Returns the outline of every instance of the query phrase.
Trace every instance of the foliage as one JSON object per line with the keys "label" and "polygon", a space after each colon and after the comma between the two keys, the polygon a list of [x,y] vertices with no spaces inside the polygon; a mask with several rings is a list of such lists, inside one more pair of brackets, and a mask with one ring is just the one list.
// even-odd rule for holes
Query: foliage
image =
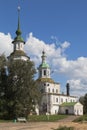
{"label": "foliage", "polygon": [[0,56],[0,69],[4,67],[5,65],[6,67],[6,62],[7,64],[6,59],[6,58],[4,54],[3,54],[1,55]]}
{"label": "foliage", "polygon": [[82,103],[83,107],[84,114],[87,114],[87,92],[84,96],[80,97],[79,101]]}
{"label": "foliage", "polygon": [[61,119],[66,118],[68,116],[66,115],[49,115],[49,117],[46,115],[29,115],[28,120],[30,122],[34,122],[47,121],[51,122],[60,120]]}
{"label": "foliage", "polygon": [[52,130],[74,130],[74,127],[70,127],[62,126],[64,127],[60,126],[59,128],[55,129]]}
{"label": "foliage", "polygon": [[84,113],[87,114],[87,94],[85,94],[84,99]]}
{"label": "foliage", "polygon": [[79,99],[80,102],[83,106],[84,104],[84,96],[81,96]]}
{"label": "foliage", "polygon": [[25,116],[27,117],[31,110],[35,111],[35,105],[40,99],[40,94],[38,90],[39,89],[37,84],[35,80],[34,79],[35,70],[34,63],[30,61],[25,61],[27,62],[20,60],[13,60],[15,61],[8,62],[7,65],[8,70],[8,74],[6,74],[6,70],[3,68],[1,68],[0,83],[0,117],[8,119],[11,119],[16,118],[20,116]]}

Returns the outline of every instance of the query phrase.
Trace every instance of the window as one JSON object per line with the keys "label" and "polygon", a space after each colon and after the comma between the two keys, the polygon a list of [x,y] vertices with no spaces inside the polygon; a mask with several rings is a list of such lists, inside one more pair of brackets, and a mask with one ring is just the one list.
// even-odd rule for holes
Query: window
{"label": "window", "polygon": [[58,102],[58,98],[56,98],[56,102]]}
{"label": "window", "polygon": [[44,85],[45,86],[46,86],[45,82]]}
{"label": "window", "polygon": [[56,93],[58,93],[58,89],[56,89]]}
{"label": "window", "polygon": [[53,94],[54,93],[54,89],[52,89]]}
{"label": "window", "polygon": [[46,70],[44,70],[44,76],[46,76]]}

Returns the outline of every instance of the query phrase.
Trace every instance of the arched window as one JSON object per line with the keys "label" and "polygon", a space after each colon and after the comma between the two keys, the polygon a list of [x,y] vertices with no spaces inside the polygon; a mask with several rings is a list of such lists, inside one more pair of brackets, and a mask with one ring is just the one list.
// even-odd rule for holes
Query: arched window
{"label": "arched window", "polygon": [[56,102],[58,102],[58,98],[56,98]]}
{"label": "arched window", "polygon": [[54,89],[52,89],[53,94],[54,93]]}
{"label": "arched window", "polygon": [[56,89],[56,93],[58,93],[58,89]]}
{"label": "arched window", "polygon": [[44,70],[44,76],[46,76],[46,70]]}

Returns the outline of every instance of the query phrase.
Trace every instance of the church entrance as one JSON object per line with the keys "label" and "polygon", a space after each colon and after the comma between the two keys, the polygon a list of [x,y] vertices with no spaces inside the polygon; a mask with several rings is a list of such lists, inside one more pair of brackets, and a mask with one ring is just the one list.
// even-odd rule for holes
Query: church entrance
{"label": "church entrance", "polygon": [[69,114],[69,110],[67,108],[65,111],[65,114],[69,115],[67,114]]}

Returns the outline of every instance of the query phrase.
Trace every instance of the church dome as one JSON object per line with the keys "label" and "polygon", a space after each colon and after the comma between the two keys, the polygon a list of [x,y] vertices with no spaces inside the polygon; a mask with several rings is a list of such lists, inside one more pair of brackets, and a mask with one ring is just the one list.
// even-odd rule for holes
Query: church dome
{"label": "church dome", "polygon": [[44,63],[43,63],[39,66],[42,68],[50,68],[49,65],[50,64]]}

